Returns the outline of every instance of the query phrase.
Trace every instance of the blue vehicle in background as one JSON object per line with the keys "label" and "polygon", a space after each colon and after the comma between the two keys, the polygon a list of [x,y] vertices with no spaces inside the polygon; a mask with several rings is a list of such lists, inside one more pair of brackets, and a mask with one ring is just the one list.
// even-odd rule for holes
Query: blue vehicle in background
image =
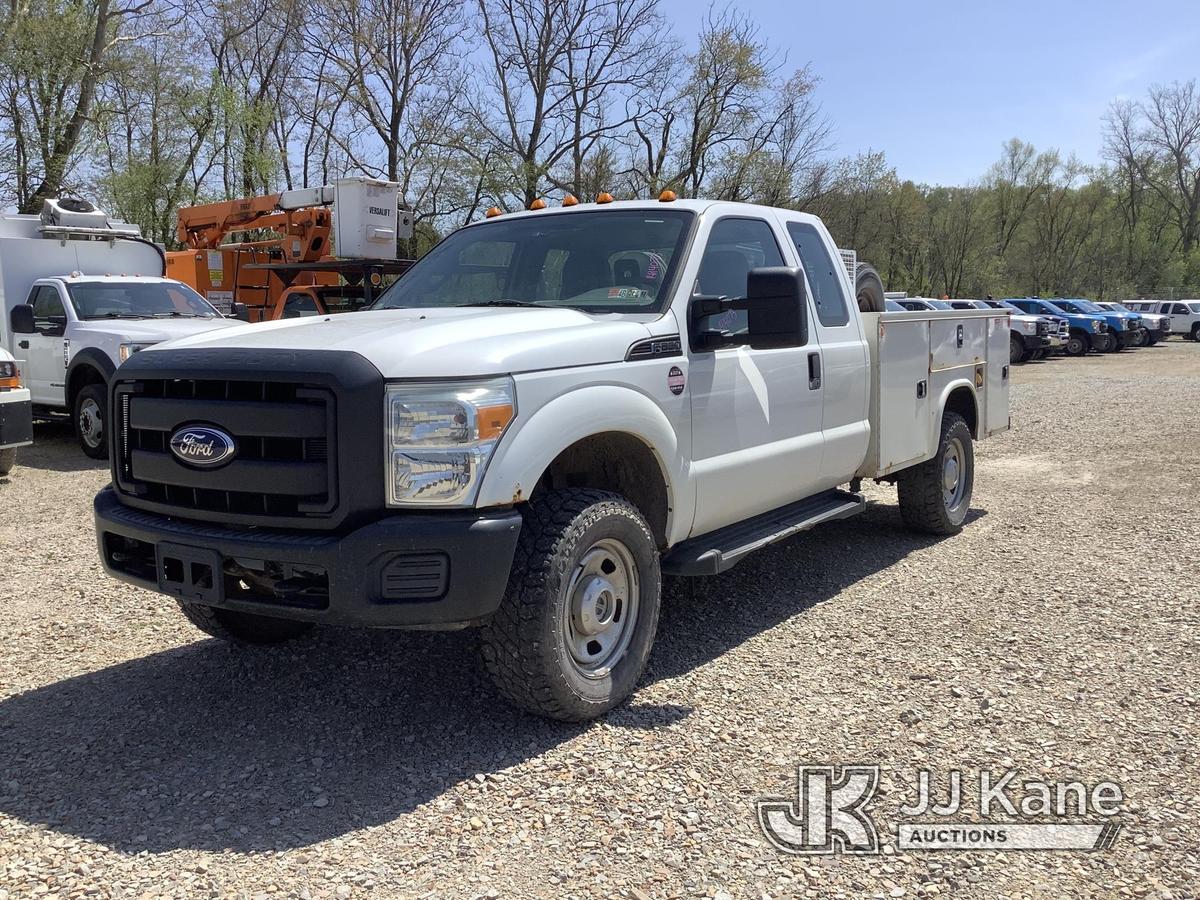
{"label": "blue vehicle in background", "polygon": [[1107,348],[1098,348],[1113,352],[1137,345],[1141,336],[1142,324],[1139,314],[1128,311],[1108,309],[1086,299],[1056,299],[1052,303],[1070,313],[1103,317],[1109,326]]}
{"label": "blue vehicle in background", "polygon": [[1094,349],[1103,353],[1111,350],[1116,339],[1110,332],[1110,328],[1105,315],[1086,313],[1074,313],[1058,306],[1057,301],[1053,302],[1037,298],[1006,298],[1003,302],[1011,305],[1028,314],[1065,318],[1068,322],[1069,330],[1065,351],[1069,356],[1081,356]]}

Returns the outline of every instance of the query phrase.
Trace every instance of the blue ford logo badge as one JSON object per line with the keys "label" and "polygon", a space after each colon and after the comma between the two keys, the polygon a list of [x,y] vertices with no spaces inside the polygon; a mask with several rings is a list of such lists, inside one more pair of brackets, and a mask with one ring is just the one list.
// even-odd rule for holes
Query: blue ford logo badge
{"label": "blue ford logo badge", "polygon": [[236,445],[233,438],[222,430],[208,426],[188,425],[179,428],[172,434],[169,443],[170,450],[178,459],[190,465],[200,467],[214,467],[230,459],[236,453]]}

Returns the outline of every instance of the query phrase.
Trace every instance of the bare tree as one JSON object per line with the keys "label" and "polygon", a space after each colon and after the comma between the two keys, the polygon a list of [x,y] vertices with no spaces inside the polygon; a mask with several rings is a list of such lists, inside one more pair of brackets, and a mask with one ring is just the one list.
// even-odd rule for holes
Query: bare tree
{"label": "bare tree", "polygon": [[[579,192],[586,157],[629,120],[625,112],[629,95],[644,89],[658,63],[654,39],[660,24],[655,0],[476,0],[489,62],[474,104],[476,117],[494,144],[510,158],[515,192],[524,206],[537,197],[547,181],[560,189]],[[564,163],[568,166],[563,176],[554,175]]]}

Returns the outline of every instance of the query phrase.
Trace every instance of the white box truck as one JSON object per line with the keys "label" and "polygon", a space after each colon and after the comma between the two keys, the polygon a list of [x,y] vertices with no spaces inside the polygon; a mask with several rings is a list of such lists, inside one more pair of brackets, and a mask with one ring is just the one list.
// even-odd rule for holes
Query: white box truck
{"label": "white box truck", "polygon": [[96,530],[104,567],[119,579],[172,596],[199,629],[234,642],[286,641],[316,624],[441,628],[481,625],[483,658],[501,693],[530,711],[576,721],[600,714],[629,696],[644,669],[657,628],[662,574],[707,575],[725,571],[762,546],[864,509],[861,478],[896,482],[902,516],[910,526],[946,536],[964,526],[972,498],[974,442],[1009,427],[1009,312],[997,310],[885,312],[882,294],[861,301],[821,220],[799,212],[738,203],[673,200],[588,204],[488,218],[451,234],[390,288],[371,310],[349,316],[279,321],[157,346],[130,359],[113,379],[113,483],[94,500]]}
{"label": "white box truck", "polygon": [[42,215],[0,214],[0,296],[5,314],[0,319],[0,345],[10,351],[22,373],[36,413],[71,414],[82,450],[95,459],[108,455],[103,426],[107,416],[107,382],[119,364],[134,353],[161,341],[234,325],[198,294],[178,281],[164,278],[164,251],[142,238],[136,225],[109,221],[104,213],[83,200],[47,200]]}

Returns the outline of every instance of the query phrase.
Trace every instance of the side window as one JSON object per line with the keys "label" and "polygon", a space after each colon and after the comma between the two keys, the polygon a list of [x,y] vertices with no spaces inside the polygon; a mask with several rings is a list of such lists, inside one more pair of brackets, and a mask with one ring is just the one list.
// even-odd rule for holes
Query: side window
{"label": "side window", "polygon": [[[754,268],[785,265],[782,255],[770,226],[764,220],[745,218],[727,218],[718,221],[711,230],[701,263],[698,277],[693,291],[695,295],[714,297],[745,297],[748,273]],[[736,334],[746,330],[748,317],[745,310],[731,311],[712,317],[709,328]]]}
{"label": "side window", "polygon": [[56,288],[49,286],[39,286],[36,290],[32,302],[35,328],[41,333],[59,330],[65,326],[66,320],[65,310],[60,296]]}
{"label": "side window", "polygon": [[801,223],[787,223],[787,230],[796,248],[813,294],[818,319],[823,326],[834,327],[848,325],[850,318],[847,303],[842,290],[837,265],[830,255],[818,232],[812,225]]}

